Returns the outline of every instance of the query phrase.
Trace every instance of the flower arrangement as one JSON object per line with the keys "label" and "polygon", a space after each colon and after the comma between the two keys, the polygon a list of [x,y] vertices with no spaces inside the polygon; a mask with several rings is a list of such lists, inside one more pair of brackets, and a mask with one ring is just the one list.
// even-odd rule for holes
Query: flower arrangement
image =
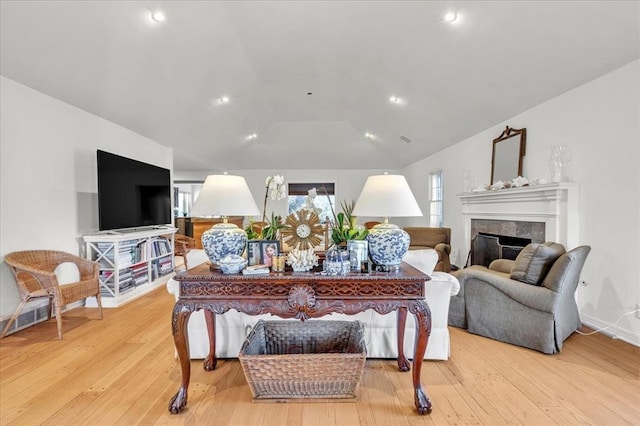
{"label": "flower arrangement", "polygon": [[273,176],[268,176],[265,181],[265,193],[263,207],[262,221],[259,227],[254,226],[254,222],[252,220],[246,231],[249,239],[273,240],[277,239],[278,233],[284,226],[281,217],[271,213],[271,219],[267,221],[266,211],[268,199],[279,200],[286,198],[286,191],[284,179],[283,175],[275,175]]}
{"label": "flower arrangement", "polygon": [[[266,189],[263,210],[266,209],[267,200],[270,195],[272,200],[280,200],[286,198],[286,193],[284,179],[283,175],[275,175],[273,176],[268,176],[265,181],[265,185]],[[263,218],[264,220],[264,213]]]}
{"label": "flower arrangement", "polygon": [[[369,232],[361,226],[357,226],[357,218],[352,214],[355,202],[354,201],[348,202],[343,200],[341,203],[342,212],[336,213],[329,199],[329,203],[333,217],[331,237],[334,244],[339,245],[345,244],[349,240],[364,240],[367,236]],[[326,196],[329,198],[328,191],[323,187]]]}

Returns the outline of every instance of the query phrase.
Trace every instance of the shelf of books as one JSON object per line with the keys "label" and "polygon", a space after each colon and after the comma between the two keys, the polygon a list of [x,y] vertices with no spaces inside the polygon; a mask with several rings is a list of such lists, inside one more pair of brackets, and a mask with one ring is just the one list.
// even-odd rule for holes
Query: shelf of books
{"label": "shelf of books", "polygon": [[[143,229],[106,231],[83,236],[86,246],[86,258],[99,262],[100,270],[100,282],[102,303],[103,307],[117,307],[146,293],[166,283],[169,278],[174,274],[175,263],[174,254],[174,236],[176,228],[165,226],[156,226]],[[92,307],[97,306],[96,298],[88,298],[85,306]]]}

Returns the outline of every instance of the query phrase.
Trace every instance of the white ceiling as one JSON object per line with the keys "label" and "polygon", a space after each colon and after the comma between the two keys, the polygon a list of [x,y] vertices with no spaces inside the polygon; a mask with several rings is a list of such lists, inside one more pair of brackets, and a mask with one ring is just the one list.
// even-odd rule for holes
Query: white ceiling
{"label": "white ceiling", "polygon": [[[398,169],[501,122],[640,57],[640,3],[636,1],[421,1],[258,1],[254,2],[172,1],[1,1],[0,41],[2,75],[127,128],[174,149],[174,170],[291,169]],[[148,13],[158,7],[168,15],[165,24],[152,23]],[[461,16],[454,26],[443,22],[442,15],[451,8]],[[401,105],[388,102],[391,94],[402,98]],[[225,105],[215,103],[224,94],[231,100]],[[244,138],[254,132],[259,136],[250,142]],[[364,137],[365,131],[377,136],[373,141]]]}

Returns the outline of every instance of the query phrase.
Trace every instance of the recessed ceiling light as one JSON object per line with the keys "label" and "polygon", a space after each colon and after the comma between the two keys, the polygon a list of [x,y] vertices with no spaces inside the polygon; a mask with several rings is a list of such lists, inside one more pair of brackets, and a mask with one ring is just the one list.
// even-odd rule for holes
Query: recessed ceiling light
{"label": "recessed ceiling light", "polygon": [[443,19],[445,22],[452,23],[457,22],[459,19],[459,15],[455,12],[449,11],[451,12],[447,12],[443,17]]}
{"label": "recessed ceiling light", "polygon": [[227,96],[223,96],[219,98],[218,101],[220,104],[224,104],[229,102],[229,98]]}
{"label": "recessed ceiling light", "polygon": [[365,136],[365,138],[371,139],[375,139],[375,136],[372,134],[368,132],[366,132],[364,136]]}
{"label": "recessed ceiling light", "polygon": [[151,13],[151,19],[156,22],[161,23],[165,21],[166,20],[166,16],[165,13],[159,10]]}
{"label": "recessed ceiling light", "polygon": [[252,140],[257,138],[258,135],[255,133],[252,134],[246,137],[247,140]]}
{"label": "recessed ceiling light", "polygon": [[395,103],[400,103],[400,98],[399,98],[396,96],[392,96],[389,98],[390,102]]}

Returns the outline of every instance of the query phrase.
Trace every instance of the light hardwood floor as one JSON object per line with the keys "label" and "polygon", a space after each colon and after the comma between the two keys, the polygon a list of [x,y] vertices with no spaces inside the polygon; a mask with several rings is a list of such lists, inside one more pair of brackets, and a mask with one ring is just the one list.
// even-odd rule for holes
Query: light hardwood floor
{"label": "light hardwood floor", "polygon": [[200,361],[193,361],[187,410],[178,415],[171,415],[167,409],[169,399],[179,388],[180,368],[175,358],[170,326],[173,297],[161,288],[118,309],[106,309],[104,321],[96,320],[96,310],[79,308],[64,314],[64,341],[57,340],[55,320],[19,332],[0,341],[0,424],[7,425],[211,424],[222,425],[379,425],[512,424],[559,425],[582,424],[615,425],[640,424],[639,348],[599,335],[589,337],[574,335],[567,340],[562,353],[551,356],[472,335],[463,330],[451,327],[452,351],[450,360],[424,362],[423,381],[434,406],[432,415],[419,416],[413,408],[410,373],[398,372],[393,360],[367,360],[357,403],[294,403],[284,404],[254,403],[238,360],[221,361],[214,372],[203,372]]}

